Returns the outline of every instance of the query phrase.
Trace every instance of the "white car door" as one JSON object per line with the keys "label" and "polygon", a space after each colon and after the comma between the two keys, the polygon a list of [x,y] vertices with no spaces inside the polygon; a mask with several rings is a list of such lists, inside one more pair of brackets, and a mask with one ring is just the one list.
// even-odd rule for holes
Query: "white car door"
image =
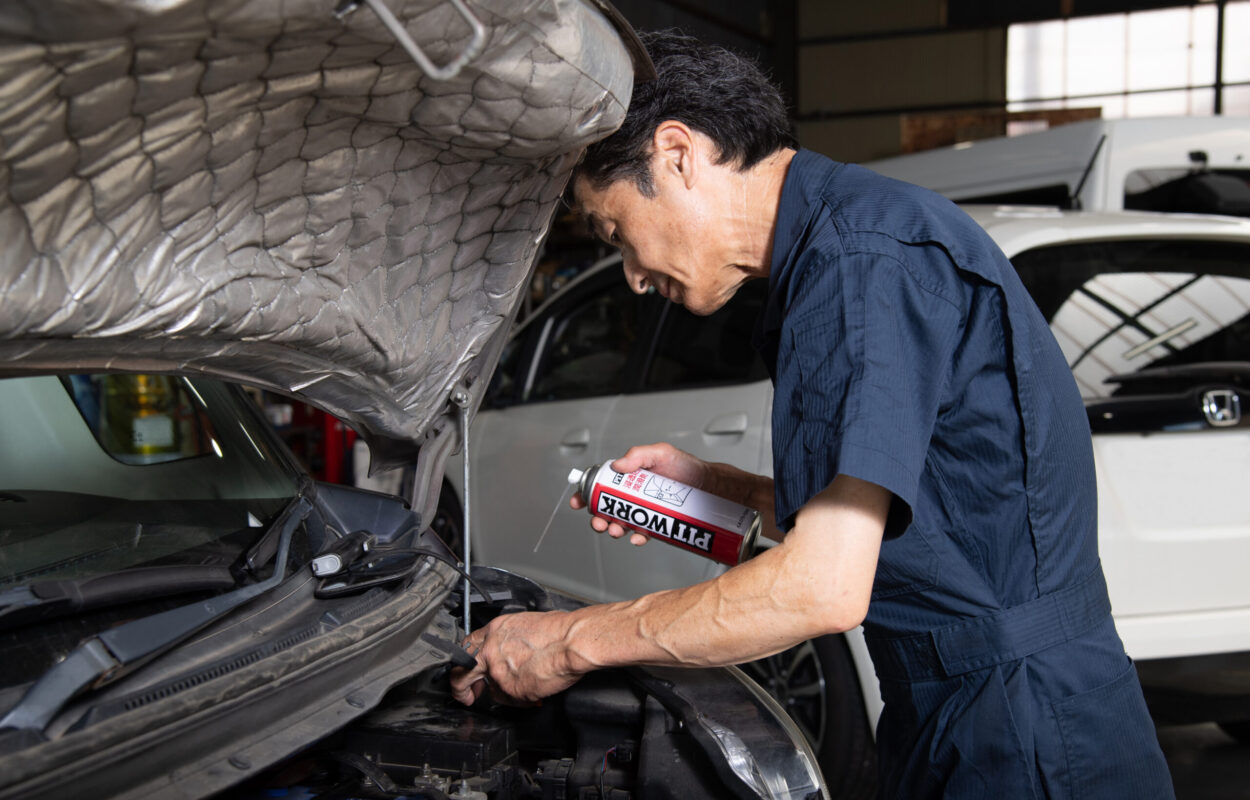
{"label": "white car door", "polygon": [[[748,471],[771,473],[770,436],[771,386],[765,366],[750,343],[753,329],[767,286],[762,280],[747,284],[726,307],[708,317],[697,317],[673,304],[666,306],[652,354],[644,367],[637,390],[621,397],[614,407],[601,441],[606,458],[622,455],[631,445],[666,441],[705,460],[729,463]],[[602,536],[602,573],[606,594],[613,599],[633,598],[649,592],[695,583],[721,573],[725,567],[696,554],[655,541],[640,548]]]}

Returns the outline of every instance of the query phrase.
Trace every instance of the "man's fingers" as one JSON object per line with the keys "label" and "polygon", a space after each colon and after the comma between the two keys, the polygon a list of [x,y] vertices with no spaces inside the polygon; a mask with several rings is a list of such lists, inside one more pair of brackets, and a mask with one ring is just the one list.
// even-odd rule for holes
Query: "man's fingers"
{"label": "man's fingers", "polygon": [[634,532],[630,538],[630,543],[635,546],[640,546],[644,545],[649,541],[649,537],[640,533]]}
{"label": "man's fingers", "polygon": [[476,631],[465,638],[461,646],[467,654],[476,658],[476,664],[470,668],[460,667],[453,668],[449,674],[450,686],[454,698],[467,706],[472,705],[487,688],[488,663],[481,653],[485,633]]}
{"label": "man's fingers", "polygon": [[649,469],[654,467],[656,460],[655,445],[633,446],[623,455],[611,463],[611,467],[617,472],[628,473],[641,469]]}
{"label": "man's fingers", "polygon": [[450,680],[453,697],[458,701],[467,706],[471,706],[479,698],[486,688],[486,670],[483,661],[479,658],[479,665],[471,669],[455,668],[450,672]]}
{"label": "man's fingers", "polygon": [[631,447],[624,455],[612,462],[612,469],[626,474],[642,468],[674,480],[696,486],[701,485],[707,465],[700,459],[665,442]]}
{"label": "man's fingers", "polygon": [[457,696],[457,699],[467,706],[471,706],[477,702],[481,697],[485,693],[489,690],[490,686],[484,675],[481,680],[476,680],[467,686],[463,692],[464,700]]}

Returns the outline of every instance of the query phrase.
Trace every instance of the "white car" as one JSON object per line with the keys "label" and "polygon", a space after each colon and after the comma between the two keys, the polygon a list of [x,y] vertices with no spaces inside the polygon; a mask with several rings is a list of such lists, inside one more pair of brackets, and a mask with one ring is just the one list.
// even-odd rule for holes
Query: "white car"
{"label": "white car", "polygon": [[[1068,212],[1039,208],[972,206],[967,209],[1010,257],[1049,321],[1086,400],[1094,440],[1099,494],[1100,549],[1119,631],[1138,667],[1151,708],[1159,722],[1215,720],[1244,738],[1250,718],[1250,681],[1228,668],[1250,665],[1250,507],[1242,499],[1250,457],[1250,418],[1243,418],[1240,398],[1250,377],[1250,221],[1225,217],[1131,212]],[[663,440],[708,459],[771,475],[770,426],[771,384],[750,343],[754,314],[766,288],[761,280],[748,285],[719,313],[701,319],[656,297],[633,295],[614,256],[592,267],[518,327],[503,356],[470,438],[472,546],[478,557],[590,600],[617,600],[712,577],[724,568],[708,560],[655,542],[639,549],[591,532],[585,513],[567,508],[565,482],[568,471],[615,458],[631,445]],[[749,668],[788,708],[818,751],[832,795],[871,788],[871,731],[881,708],[875,676],[858,630],[843,637],[826,637]],[[458,465],[450,470],[443,495],[444,520],[456,526],[464,490]]]}
{"label": "white car", "polygon": [[1089,210],[1119,210],[1124,209],[1250,216],[1250,172],[1246,160],[1250,152],[1250,117],[1211,116],[1084,120],[1016,136],[1001,136],[872,161],[863,165],[881,174],[929,188],[959,203],[1042,204]]}

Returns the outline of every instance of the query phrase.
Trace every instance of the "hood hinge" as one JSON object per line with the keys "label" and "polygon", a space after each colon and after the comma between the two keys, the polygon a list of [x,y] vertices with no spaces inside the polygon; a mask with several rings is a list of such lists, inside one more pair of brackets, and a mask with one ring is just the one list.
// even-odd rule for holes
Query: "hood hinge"
{"label": "hood hinge", "polygon": [[[435,80],[451,80],[474,58],[481,53],[486,39],[486,28],[462,0],[447,0],[468,26],[472,37],[458,56],[442,67],[435,65],[413,39],[404,26],[382,0],[363,0],[401,46],[426,75]],[[355,0],[346,0],[333,11],[337,19],[342,20],[359,8],[360,3]]]}

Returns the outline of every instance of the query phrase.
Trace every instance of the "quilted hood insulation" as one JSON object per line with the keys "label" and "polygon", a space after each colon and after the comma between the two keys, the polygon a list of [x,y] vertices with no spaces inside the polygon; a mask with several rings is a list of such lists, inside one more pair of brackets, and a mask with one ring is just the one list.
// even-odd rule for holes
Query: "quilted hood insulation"
{"label": "quilted hood insulation", "polygon": [[[428,77],[367,5],[339,15],[327,0],[8,0],[0,15],[0,373],[111,369],[213,375],[301,397],[350,423],[385,452],[416,441],[445,409],[452,389],[493,369],[491,341],[506,333],[562,189],[581,150],[621,124],[635,71],[622,35],[593,5],[576,0],[471,0],[470,8],[485,30],[479,53],[453,78]],[[472,29],[457,9],[443,0],[385,0],[416,44],[437,65],[448,65],[471,44]]]}

